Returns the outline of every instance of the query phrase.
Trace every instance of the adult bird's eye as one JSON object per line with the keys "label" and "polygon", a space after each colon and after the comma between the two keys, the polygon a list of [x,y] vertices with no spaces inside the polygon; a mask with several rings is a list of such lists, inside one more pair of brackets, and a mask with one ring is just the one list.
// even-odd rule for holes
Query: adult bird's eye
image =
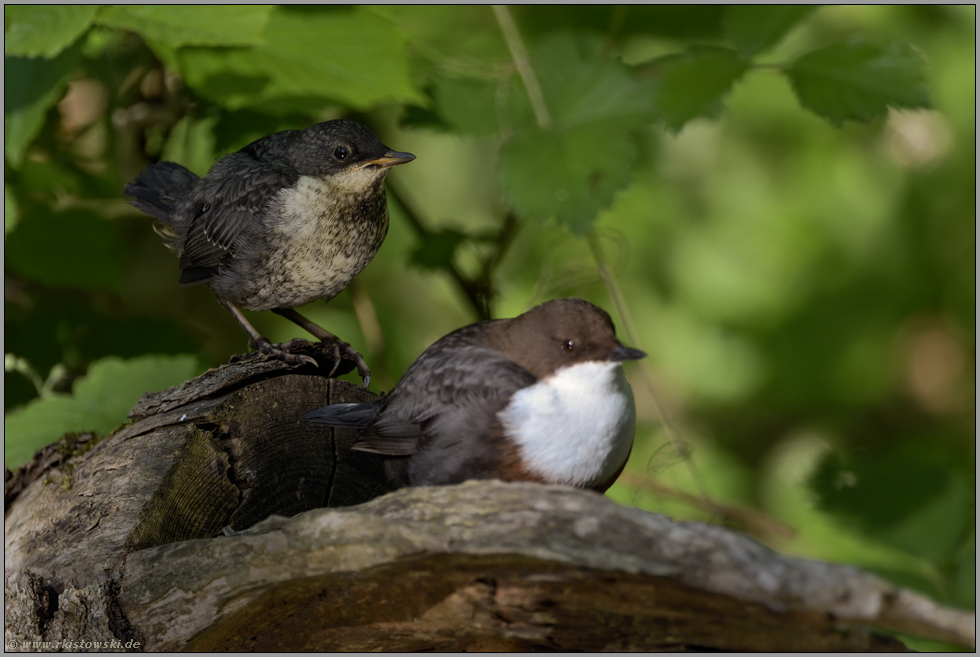
{"label": "adult bird's eye", "polygon": [[335,149],[334,153],[334,157],[339,160],[344,160],[348,158],[349,152],[347,148],[343,146],[340,146]]}
{"label": "adult bird's eye", "polygon": [[573,340],[565,340],[561,345],[563,350],[569,353],[573,352],[575,346]]}

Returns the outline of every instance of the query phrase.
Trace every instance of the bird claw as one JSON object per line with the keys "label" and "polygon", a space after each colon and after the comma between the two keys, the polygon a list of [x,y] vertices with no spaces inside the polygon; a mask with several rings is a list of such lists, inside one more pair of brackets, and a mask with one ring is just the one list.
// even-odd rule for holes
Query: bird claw
{"label": "bird claw", "polygon": [[[290,353],[291,350],[297,347],[312,347],[312,343],[302,338],[296,338],[287,343],[273,344],[266,337],[252,343],[253,347],[268,357],[276,358],[293,365],[298,366],[308,364],[318,367],[317,361],[308,355]],[[362,356],[347,343],[337,339],[333,341],[325,341],[321,343],[329,348],[330,355],[333,359],[333,365],[326,377],[333,378],[342,361],[346,359],[354,363],[363,382],[363,387],[368,388],[370,381],[370,370]]]}
{"label": "bird claw", "polygon": [[294,339],[287,343],[277,344],[273,344],[267,338],[263,338],[252,343],[252,346],[268,357],[273,357],[295,366],[310,365],[317,367],[319,366],[315,359],[307,355],[290,353],[290,350],[299,346],[313,346],[309,341],[300,338]]}
{"label": "bird claw", "polygon": [[362,356],[347,343],[338,339],[330,344],[330,351],[331,355],[334,359],[334,365],[327,377],[332,377],[338,368],[344,357],[355,364],[359,374],[362,378],[362,384],[364,388],[368,388],[370,381],[370,370],[367,365]]}

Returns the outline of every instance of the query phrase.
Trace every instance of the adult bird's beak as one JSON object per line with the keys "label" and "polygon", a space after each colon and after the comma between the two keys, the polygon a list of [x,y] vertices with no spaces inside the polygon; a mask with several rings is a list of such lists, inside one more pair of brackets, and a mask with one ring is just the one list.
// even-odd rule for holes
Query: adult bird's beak
{"label": "adult bird's beak", "polygon": [[417,158],[413,154],[405,152],[400,152],[388,151],[381,157],[364,163],[360,167],[375,166],[385,168],[389,168],[396,165],[406,163]]}
{"label": "adult bird's beak", "polygon": [[613,349],[607,358],[608,361],[617,362],[640,359],[646,356],[645,352],[640,350],[626,347],[622,345],[619,345]]}

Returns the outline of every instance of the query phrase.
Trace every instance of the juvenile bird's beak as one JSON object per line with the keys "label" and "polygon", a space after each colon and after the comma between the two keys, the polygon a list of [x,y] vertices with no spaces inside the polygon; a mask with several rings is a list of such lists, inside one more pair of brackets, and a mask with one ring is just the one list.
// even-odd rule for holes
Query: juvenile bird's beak
{"label": "juvenile bird's beak", "polygon": [[640,350],[626,347],[622,345],[619,345],[613,349],[607,358],[608,361],[617,362],[640,359],[646,356],[645,352]]}
{"label": "juvenile bird's beak", "polygon": [[381,157],[364,163],[361,167],[370,166],[376,166],[384,168],[389,168],[396,165],[406,163],[417,158],[413,154],[405,152],[400,152],[388,151]]}

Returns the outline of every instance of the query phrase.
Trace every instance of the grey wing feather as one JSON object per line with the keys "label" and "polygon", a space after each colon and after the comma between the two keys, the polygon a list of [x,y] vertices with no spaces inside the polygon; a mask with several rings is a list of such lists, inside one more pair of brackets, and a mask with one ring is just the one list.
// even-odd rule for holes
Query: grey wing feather
{"label": "grey wing feather", "polygon": [[355,449],[393,455],[413,455],[433,444],[458,440],[461,435],[472,434],[475,428],[491,428],[496,421],[496,414],[506,406],[514,392],[535,383],[537,379],[529,372],[499,352],[470,337],[464,329],[442,339],[427,350],[406,373],[398,387],[385,401],[384,409],[360,437]]}
{"label": "grey wing feather", "polygon": [[239,152],[225,157],[215,164],[198,187],[193,210],[194,214],[187,231],[181,256],[181,268],[186,269],[217,268],[231,251],[237,238],[250,222],[259,222],[266,205],[280,189],[295,184],[299,174],[287,165],[256,161],[249,153]]}

